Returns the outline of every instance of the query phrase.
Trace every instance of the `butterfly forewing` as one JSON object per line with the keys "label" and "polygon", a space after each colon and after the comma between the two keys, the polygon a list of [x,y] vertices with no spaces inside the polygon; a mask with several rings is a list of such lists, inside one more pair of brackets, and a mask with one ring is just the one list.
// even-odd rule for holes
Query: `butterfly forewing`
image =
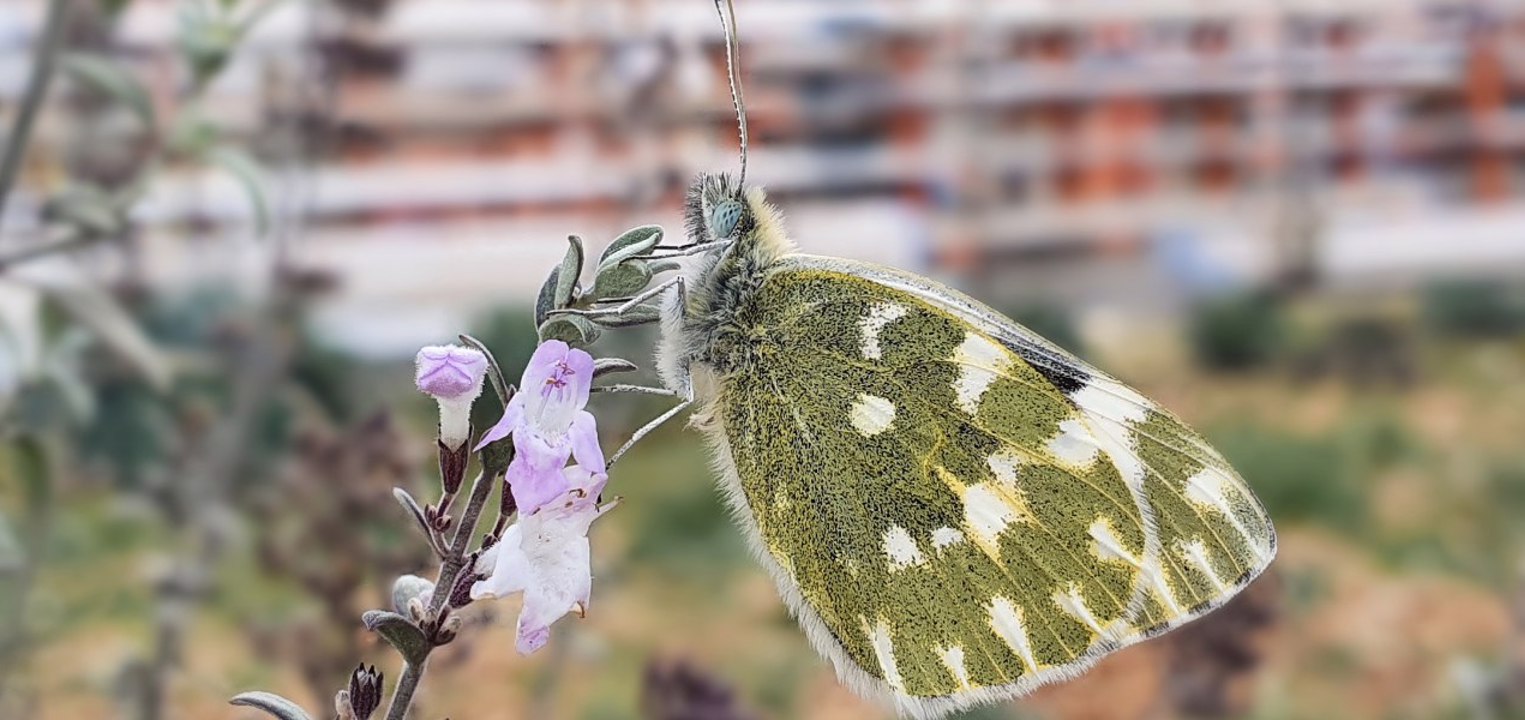
{"label": "butterfly forewing", "polygon": [[757,540],[813,639],[851,682],[892,694],[905,712],[926,716],[978,701],[1019,694],[1045,682],[1075,675],[1104,653],[1178,624],[1221,603],[1259,573],[1274,551],[1274,536],[1261,506],[1234,472],[1196,434],[1137,394],[962,295],[915,276],[846,261],[793,256],[773,267],[743,313],[754,334],[719,378],[713,416],[739,513],[755,522]]}

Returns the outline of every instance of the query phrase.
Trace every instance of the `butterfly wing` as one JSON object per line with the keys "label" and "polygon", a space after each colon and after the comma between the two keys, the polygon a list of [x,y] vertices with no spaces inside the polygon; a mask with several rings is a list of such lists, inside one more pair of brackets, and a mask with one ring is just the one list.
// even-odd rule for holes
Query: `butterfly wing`
{"label": "butterfly wing", "polygon": [[1217,452],[1174,417],[1133,391],[970,298],[915,275],[846,260],[790,255],[769,272],[744,315],[756,336],[714,381],[707,428],[733,509],[816,648],[833,660],[844,680],[860,692],[889,697],[906,716],[932,718],[969,705],[1017,696],[1048,682],[1073,677],[1110,652],[1183,623],[1222,604],[1261,572],[1275,553],[1275,533],[1259,501]]}

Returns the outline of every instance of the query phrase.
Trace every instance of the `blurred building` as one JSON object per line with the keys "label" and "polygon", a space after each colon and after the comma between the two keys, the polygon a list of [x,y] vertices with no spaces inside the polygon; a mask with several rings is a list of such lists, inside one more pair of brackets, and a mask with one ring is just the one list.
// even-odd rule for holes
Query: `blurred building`
{"label": "blurred building", "polygon": [[[1525,274],[1525,8],[1517,2],[1438,0],[737,0],[752,134],[751,176],[785,206],[793,233],[806,251],[862,257],[957,279],[998,304],[1035,300],[1165,307],[1196,292],[1310,276],[1337,286],[1381,286],[1444,273]],[[596,246],[627,226],[657,221],[676,234],[683,186],[698,171],[733,170],[736,129],[724,80],[724,44],[708,0],[344,0],[333,5],[288,2],[264,21],[210,97],[210,114],[257,145],[282,196],[276,209],[305,218],[287,239],[296,257],[343,270],[345,289],[326,317],[352,344],[382,352],[448,335],[482,305],[529,298],[574,231]],[[197,273],[204,256],[175,246],[197,219],[247,237],[249,204],[234,181],[192,169],[174,169],[141,212],[160,232],[158,271],[172,277]],[[176,2],[135,0],[113,40],[118,55],[151,78],[167,104],[179,79],[165,75],[176,34]],[[13,70],[37,26],[41,2],[0,10],[0,38]],[[0,71],[5,103],[14,104],[21,74]]]}

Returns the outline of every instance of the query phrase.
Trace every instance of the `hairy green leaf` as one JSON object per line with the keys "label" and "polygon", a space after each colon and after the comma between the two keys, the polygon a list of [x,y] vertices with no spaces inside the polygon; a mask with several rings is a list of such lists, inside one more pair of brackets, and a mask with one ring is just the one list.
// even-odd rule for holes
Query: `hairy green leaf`
{"label": "hairy green leaf", "polygon": [[682,265],[678,260],[666,259],[649,262],[649,267],[653,275],[676,270],[681,269]]}
{"label": "hairy green leaf", "polygon": [[568,239],[569,245],[568,249],[557,274],[557,282],[553,297],[553,304],[555,308],[565,308],[571,304],[578,279],[582,270],[584,259],[584,248],[581,238],[572,234]]}
{"label": "hairy green leaf", "polygon": [[415,521],[420,530],[427,538],[432,533],[423,510],[407,491],[401,488],[394,488],[393,493],[394,497],[410,515]]}
{"label": "hairy green leaf", "polygon": [[621,358],[606,357],[595,360],[593,377],[597,378],[606,374],[629,372],[636,372],[639,368],[635,363]]}
{"label": "hairy green leaf", "polygon": [[506,405],[512,397],[513,389],[507,382],[494,353],[483,343],[471,335],[462,333],[458,337],[462,343],[479,351],[485,356],[488,362],[488,371],[487,376],[501,402]]}
{"label": "hairy green leaf", "polygon": [[45,283],[38,286],[45,296],[91,331],[108,347],[136,370],[157,390],[167,390],[172,374],[170,364],[157,347],[143,332],[137,323],[115,299],[98,289],[82,283]]}
{"label": "hairy green leaf", "polygon": [[617,265],[625,260],[647,253],[660,242],[664,234],[663,228],[656,225],[647,225],[628,230],[613,241],[600,257],[600,271],[605,267]]}
{"label": "hairy green leaf", "polygon": [[270,221],[270,209],[265,189],[266,179],[260,164],[250,155],[241,149],[229,146],[220,146],[209,151],[206,157],[210,163],[228,172],[239,182],[248,196],[254,213],[256,234],[262,236],[268,232]]}
{"label": "hairy green leaf", "polygon": [[127,106],[148,129],[156,127],[156,116],[150,95],[137,77],[129,72],[123,64],[95,54],[73,53],[62,59],[62,67],[77,81]]}
{"label": "hairy green leaf", "polygon": [[559,309],[556,305],[556,294],[559,284],[561,270],[559,266],[550,272],[541,287],[537,296],[534,313],[534,321],[537,328],[545,322],[552,310]]}
{"label": "hairy green leaf", "polygon": [[652,278],[651,268],[644,260],[627,260],[618,264],[601,266],[597,275],[593,292],[595,297],[600,298],[624,297],[638,293],[648,286]]}
{"label": "hairy green leaf", "polygon": [[596,341],[601,334],[600,328],[587,318],[580,315],[570,314],[561,314],[553,316],[539,327],[540,342],[551,340],[560,340],[574,347],[584,347]]}
{"label": "hairy green leaf", "polygon": [[231,705],[257,708],[281,720],[313,720],[300,706],[282,696],[267,692],[259,691],[241,693],[230,700]]}
{"label": "hairy green leaf", "polygon": [[366,628],[380,635],[401,654],[409,664],[421,664],[426,658],[431,649],[431,645],[418,627],[397,613],[387,611],[371,610],[362,614],[362,621]]}
{"label": "hairy green leaf", "polygon": [[635,326],[655,322],[661,318],[661,309],[654,305],[644,304],[635,307],[618,315],[598,316],[590,319],[599,326],[615,328]]}

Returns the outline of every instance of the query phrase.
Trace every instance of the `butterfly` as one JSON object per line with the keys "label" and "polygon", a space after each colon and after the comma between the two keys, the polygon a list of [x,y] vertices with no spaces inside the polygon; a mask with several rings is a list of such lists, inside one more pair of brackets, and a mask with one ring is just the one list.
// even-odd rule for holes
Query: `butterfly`
{"label": "butterfly", "polygon": [[702,175],[692,184],[685,206],[689,243],[673,252],[685,261],[680,274],[633,301],[661,297],[659,361],[663,384],[682,401],[626,443],[692,406],[730,508],[813,646],[834,663],[841,680],[862,694],[887,699],[903,716],[932,719],[969,706],[1020,696],[1041,685],[1074,677],[1111,652],[1182,625],[1225,603],[1266,568],[1276,553],[1276,534],[1263,506],[1220,454],[1163,407],[981,303],[930,279],[875,264],[798,253],[762,189],[745,187],[746,127],[735,57],[734,11],[726,44],[742,139],[741,176]]}

